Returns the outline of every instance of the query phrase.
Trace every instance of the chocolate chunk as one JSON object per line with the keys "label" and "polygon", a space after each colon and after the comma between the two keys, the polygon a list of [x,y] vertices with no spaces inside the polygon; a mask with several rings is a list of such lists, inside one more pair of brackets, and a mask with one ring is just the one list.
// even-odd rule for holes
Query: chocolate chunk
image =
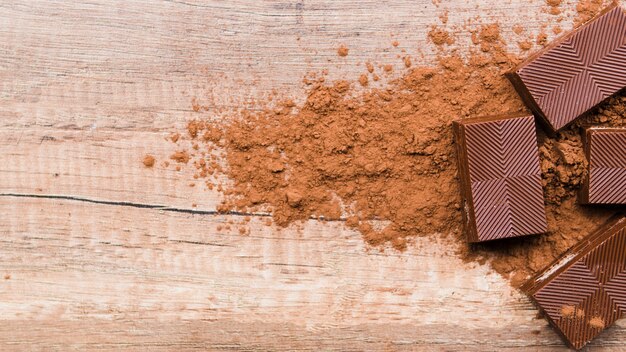
{"label": "chocolate chunk", "polygon": [[545,313],[549,321],[572,348],[580,349],[626,313],[626,216],[619,215],[585,238],[546,269],[523,285],[522,288]]}
{"label": "chocolate chunk", "polygon": [[619,6],[613,4],[591,21],[551,43],[548,47],[530,57],[507,75],[526,104],[532,109],[534,113],[543,119],[552,131],[559,131],[580,116],[626,86],[626,16]]}
{"label": "chocolate chunk", "polygon": [[477,242],[542,233],[547,231],[545,210],[535,124],[533,116],[514,115],[467,119],[453,122],[456,141],[463,202],[462,208],[466,235],[469,242]]}
{"label": "chocolate chunk", "polygon": [[610,128],[592,127],[585,130],[583,140],[585,148],[585,152],[589,163],[589,169],[579,196],[579,202],[583,204],[626,204],[626,128]]}

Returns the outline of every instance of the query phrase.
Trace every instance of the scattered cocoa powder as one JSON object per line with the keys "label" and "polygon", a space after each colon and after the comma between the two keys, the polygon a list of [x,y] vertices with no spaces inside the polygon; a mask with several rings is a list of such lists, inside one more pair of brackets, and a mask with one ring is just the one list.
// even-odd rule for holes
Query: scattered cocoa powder
{"label": "scattered cocoa powder", "polygon": [[368,76],[365,74],[361,74],[359,78],[359,83],[364,87],[368,85],[369,79],[368,81]]}
{"label": "scattered cocoa powder", "polygon": [[154,156],[147,154],[149,155],[145,155],[142,162],[143,162],[144,166],[148,168],[152,168],[153,167],[155,163],[155,159]]}
{"label": "scattered cocoa powder", "polygon": [[205,111],[209,111],[209,108],[210,107],[199,104],[197,97],[193,97],[192,100],[192,110],[195,112]]}
{"label": "scattered cocoa powder", "polygon": [[[226,174],[231,181],[222,188],[224,199],[218,210],[271,211],[274,224],[283,227],[312,218],[327,220],[345,220],[345,226],[359,231],[367,243],[373,246],[388,244],[402,251],[413,236],[436,236],[443,239],[468,261],[489,262],[496,271],[509,278],[515,286],[543,268],[612,215],[611,209],[578,206],[574,197],[585,169],[585,163],[579,131],[583,123],[618,126],[626,124],[626,96],[622,94],[610,99],[578,122],[551,138],[539,130],[539,141],[549,228],[546,235],[525,237],[483,244],[467,245],[464,240],[460,210],[460,199],[451,123],[454,119],[526,111],[525,106],[503,74],[522,59],[506,52],[498,24],[487,24],[473,34],[474,47],[465,58],[456,53],[441,56],[436,66],[418,66],[406,71],[400,78],[392,80],[383,88],[371,88],[359,93],[350,81],[329,82],[310,80],[306,100],[300,106],[286,100],[255,110],[246,110],[217,124],[207,121],[192,121],[187,134],[207,152],[192,159],[198,176],[207,180],[207,186],[211,189],[217,175]],[[371,74],[375,70],[371,63],[365,64]]]}
{"label": "scattered cocoa powder", "polygon": [[493,43],[497,42],[500,38],[500,28],[499,24],[495,23],[492,24],[481,26],[480,33],[480,39],[485,42],[489,43]]}
{"label": "scattered cocoa powder", "polygon": [[410,57],[409,56],[405,56],[403,59],[403,61],[405,65],[406,68],[410,68],[412,65],[412,61]]}
{"label": "scattered cocoa powder", "polygon": [[512,28],[513,32],[518,35],[522,35],[520,34],[524,33],[525,29],[523,26],[519,25],[514,25]]}
{"label": "scattered cocoa powder", "polygon": [[613,2],[609,0],[579,0],[576,6],[577,16],[574,21],[576,26],[583,24],[590,20],[600,12],[604,8],[606,4]]}
{"label": "scattered cocoa powder", "polygon": [[547,45],[548,41],[548,36],[545,32],[541,31],[537,36],[536,41],[537,44],[543,46]]}
{"label": "scattered cocoa powder", "polygon": [[346,46],[342,45],[338,48],[337,52],[340,57],[344,57],[348,56],[349,52],[349,50]]}
{"label": "scattered cocoa powder", "polygon": [[478,37],[473,36],[473,42],[480,45],[480,49],[484,52],[489,52],[495,49],[500,50],[502,47],[502,40],[500,36],[500,25],[496,23],[492,23],[494,24],[482,25],[478,33]]}
{"label": "scattered cocoa powder", "polygon": [[552,15],[559,15],[561,12],[560,6],[562,2],[562,0],[546,0],[547,5],[551,8],[550,9],[549,13]]}
{"label": "scattered cocoa powder", "polygon": [[398,47],[399,46],[399,42],[397,41],[393,41],[392,44],[393,47]]}
{"label": "scattered cocoa powder", "polygon": [[432,26],[428,33],[428,37],[432,43],[438,46],[447,45],[452,45],[455,41],[453,37],[446,31],[436,26]]}
{"label": "scattered cocoa powder", "polygon": [[577,307],[569,305],[565,305],[561,307],[561,316],[566,319],[575,319],[580,320],[584,318],[585,314],[584,310],[580,308],[575,308]]}
{"label": "scattered cocoa powder", "polygon": [[533,45],[529,40],[526,40],[518,42],[518,47],[523,51],[527,51],[531,49]]}
{"label": "scattered cocoa powder", "polygon": [[200,132],[204,125],[204,124],[194,121],[190,121],[187,126],[187,130],[188,134],[192,139],[197,137],[199,132]]}
{"label": "scattered cocoa powder", "polygon": [[11,279],[11,275],[9,274],[5,274],[4,277],[5,280],[7,280]]}
{"label": "scattered cocoa powder", "polygon": [[589,324],[592,328],[599,329],[604,329],[605,325],[603,318],[599,317],[594,317],[589,320]]}
{"label": "scattered cocoa powder", "polygon": [[448,20],[449,12],[448,10],[444,10],[439,16],[440,21],[444,24],[447,24]]}
{"label": "scattered cocoa powder", "polygon": [[385,64],[387,65],[383,65],[383,70],[387,73],[389,73],[393,71],[393,66],[390,64]]}
{"label": "scattered cocoa powder", "polygon": [[[502,102],[513,101],[509,106],[511,111],[520,111],[524,106],[514,98],[516,94],[505,81],[497,65],[490,69],[490,58],[478,55],[472,57],[469,64],[457,56],[442,58],[440,67],[421,67],[413,69],[384,89],[374,89],[353,97],[350,83],[342,80],[331,85],[319,84],[312,86],[304,105],[296,108],[290,103],[256,113],[246,112],[221,126],[223,134],[209,142],[226,150],[227,173],[233,180],[232,188],[228,190],[224,209],[250,210],[264,204],[271,205],[275,223],[282,226],[310,218],[339,219],[345,211],[360,220],[352,223],[372,246],[388,242],[401,249],[406,245],[405,237],[452,231],[460,235],[458,187],[455,177],[454,157],[449,126],[452,119],[500,110]],[[377,220],[390,222],[386,227],[380,228],[373,222]],[[284,166],[280,168],[271,167],[279,161]],[[494,95],[501,96],[496,100],[488,98]],[[482,74],[474,75],[478,69]]]}
{"label": "scattered cocoa powder", "polygon": [[565,318],[569,318],[574,316],[575,308],[574,306],[566,305],[561,307],[561,316]]}
{"label": "scattered cocoa powder", "polygon": [[185,151],[184,150],[182,151],[178,151],[171,155],[170,158],[171,159],[179,163],[185,163],[185,164],[189,162],[190,158],[189,154]]}

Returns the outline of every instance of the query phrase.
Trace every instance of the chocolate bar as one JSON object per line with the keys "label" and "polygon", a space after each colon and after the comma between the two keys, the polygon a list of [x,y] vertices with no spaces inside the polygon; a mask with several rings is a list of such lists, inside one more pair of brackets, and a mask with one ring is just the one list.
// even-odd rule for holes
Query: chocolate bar
{"label": "chocolate bar", "polygon": [[453,127],[455,136],[463,202],[462,207],[465,231],[468,242],[476,242],[543,233],[547,231],[547,227],[535,123],[533,116],[511,115],[467,119],[453,122]]}
{"label": "chocolate bar", "polygon": [[584,133],[583,141],[588,162],[588,171],[579,194],[579,202],[583,204],[626,204],[626,128],[611,128],[593,127],[587,129]]}
{"label": "chocolate bar", "polygon": [[546,269],[523,285],[522,288],[543,311],[552,325],[572,348],[580,349],[626,313],[626,216],[619,215],[596,231],[585,238]]}
{"label": "chocolate bar", "polygon": [[511,72],[506,74],[524,101],[535,114],[542,119],[553,132],[564,128],[574,120],[626,86],[626,16],[620,7],[613,4],[594,19],[584,25],[549,44],[546,48],[531,56]]}

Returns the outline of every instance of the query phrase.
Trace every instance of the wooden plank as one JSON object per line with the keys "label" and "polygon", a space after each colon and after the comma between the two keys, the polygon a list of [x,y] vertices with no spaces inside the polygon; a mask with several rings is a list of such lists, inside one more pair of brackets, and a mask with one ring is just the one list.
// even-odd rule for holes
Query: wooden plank
{"label": "wooden plank", "polygon": [[[296,346],[303,335],[302,347],[313,347],[322,340],[329,348],[342,349],[351,345],[355,349],[389,345],[397,347],[460,347],[470,350],[539,346],[554,348],[562,344],[543,320],[535,320],[535,310],[529,302],[485,266],[466,264],[447,253],[450,249],[429,239],[418,241],[406,253],[368,251],[359,235],[338,224],[307,223],[301,232],[279,231],[256,224],[238,225],[241,219],[224,216],[201,216],[115,205],[111,206],[72,201],[0,197],[0,210],[5,220],[0,225],[0,272],[11,277],[0,281],[0,309],[4,323],[0,325],[0,343],[17,347],[35,342],[48,343],[63,350],[72,346],[115,348],[149,341],[172,348],[222,347],[232,344],[242,347],[277,348],[275,337],[281,337],[287,346]],[[626,330],[619,326],[597,343],[612,345],[625,336]],[[252,230],[249,236],[238,235],[237,226],[249,226]],[[232,230],[218,230],[216,226],[225,226],[233,220]],[[198,336],[184,332],[186,328],[202,331]],[[35,325],[37,329],[15,329],[26,324]]]}
{"label": "wooden plank", "polygon": [[[405,252],[368,250],[358,234],[337,223],[307,222],[300,231],[287,231],[261,226],[255,217],[247,224],[241,217],[189,214],[111,204],[107,205],[60,199],[41,199],[4,196],[0,198],[0,212],[5,220],[0,225],[0,274],[11,276],[0,281],[0,309],[4,324],[0,324],[0,345],[11,346],[18,350],[31,346],[64,350],[69,348],[106,349],[157,347],[166,350],[249,348],[254,349],[311,349],[320,344],[330,349],[458,349],[482,351],[533,348],[540,350],[564,350],[560,341],[544,320],[536,318],[536,311],[529,301],[485,265],[463,263],[450,252],[450,248],[430,238],[419,239]],[[621,321],[591,346],[619,347],[626,336],[626,327]],[[240,227],[250,228],[250,234],[244,237],[237,232]]]}
{"label": "wooden plank", "polygon": [[[359,77],[365,61],[396,64],[396,76],[401,70],[400,49],[428,64],[438,52],[424,40],[430,25],[439,23],[437,16],[449,9],[449,28],[467,23],[475,28],[479,15],[485,23],[501,21],[503,36],[513,39],[512,26],[520,23],[532,34],[552,18],[541,11],[545,1],[382,1],[375,0],[161,1],[42,2],[12,1],[0,3],[0,157],[0,321],[1,350],[204,350],[208,349],[295,350],[563,350],[562,343],[526,299],[485,266],[461,263],[446,246],[430,238],[417,239],[406,252],[368,250],[358,234],[337,223],[308,222],[300,228],[279,229],[260,225],[261,217],[245,224],[245,217],[212,215],[220,195],[189,185],[193,180],[190,170],[145,169],[139,164],[144,153],[154,153],[161,162],[176,148],[163,138],[192,118],[207,116],[191,110],[193,97],[214,112],[248,106],[246,102],[275,90],[302,99],[301,77],[309,71],[330,70],[329,79]],[[594,350],[623,351],[626,323],[622,321],[592,344]],[[459,28],[457,46],[466,48],[470,33]],[[335,48],[345,42],[351,50],[348,58],[338,58]],[[239,227],[250,229],[250,235],[239,235]],[[401,42],[398,49],[390,47],[393,40]],[[517,50],[514,40],[509,41],[510,50]]]}
{"label": "wooden plank", "polygon": [[[0,172],[4,180],[0,183],[0,194],[15,194],[45,196],[60,196],[80,198],[97,201],[134,203],[138,205],[205,211],[215,211],[220,199],[218,191],[209,191],[203,182],[194,179],[192,165],[184,165],[180,172],[173,167],[178,164],[168,158],[178,147],[165,139],[168,134],[163,132],[113,131],[95,130],[89,133],[82,131],[36,127],[31,128],[6,128],[0,131]],[[148,152],[158,160],[153,168],[145,168],[141,160]],[[162,166],[163,161],[171,162],[170,168]],[[181,148],[190,148],[182,142]]]}
{"label": "wooden plank", "polygon": [[[303,89],[301,78],[308,72],[330,69],[329,78],[357,78],[364,70],[363,63],[370,60],[377,64],[394,64],[398,73],[403,67],[402,60],[395,57],[403,50],[425,63],[432,62],[438,51],[425,41],[430,25],[441,24],[437,16],[449,10],[448,28],[469,23],[468,28],[478,27],[475,16],[481,16],[483,23],[501,21],[503,34],[513,38],[512,25],[521,23],[529,33],[537,32],[541,24],[552,19],[540,10],[546,4],[542,0],[506,2],[496,0],[443,2],[399,0],[382,2],[375,0],[256,1],[182,1],[117,0],[83,2],[49,1],[35,5],[27,1],[11,1],[0,4],[0,112],[2,125],[25,126],[32,125],[91,130],[101,128],[140,130],[168,129],[195,115],[191,108],[191,99],[196,96],[202,104],[212,108],[239,108],[249,99],[261,97],[275,89],[301,100]],[[339,58],[336,51],[341,42],[350,47],[349,57]],[[459,46],[469,44],[469,31],[459,30]],[[392,49],[391,42],[397,39],[401,44]],[[510,41],[511,50],[517,50],[515,41]],[[528,17],[520,16],[520,12],[533,15]]]}

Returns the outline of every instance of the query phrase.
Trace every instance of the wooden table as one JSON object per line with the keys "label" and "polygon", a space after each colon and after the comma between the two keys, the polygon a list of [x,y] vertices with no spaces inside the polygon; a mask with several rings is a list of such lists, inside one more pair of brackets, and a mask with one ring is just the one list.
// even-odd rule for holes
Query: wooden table
{"label": "wooden table", "polygon": [[[142,167],[141,158],[151,152],[163,161],[175,147],[163,139],[190,119],[207,116],[192,110],[192,98],[211,109],[239,107],[251,98],[267,95],[272,89],[303,99],[301,79],[306,72],[329,69],[331,78],[357,78],[366,60],[402,65],[396,56],[402,47],[420,63],[432,63],[436,50],[425,39],[430,25],[439,24],[438,15],[449,9],[449,29],[479,15],[483,23],[500,21],[504,37],[512,37],[512,25],[523,24],[531,34],[552,18],[543,11],[544,1],[325,0],[203,1],[58,1],[36,2],[7,0],[0,3],[0,329],[0,351],[137,350],[375,350],[544,351],[565,350],[562,343],[526,298],[483,265],[463,263],[433,238],[420,239],[405,252],[367,250],[359,234],[336,223],[309,222],[286,230],[262,226],[263,219],[252,218],[250,236],[240,236],[236,228],[243,218],[213,213],[220,194],[189,185],[192,171]],[[591,344],[592,350],[619,351],[626,349],[626,322],[621,321]],[[350,56],[338,58],[336,50],[342,42],[350,48]],[[469,41],[469,34],[463,30],[456,43],[463,49]],[[229,221],[235,222],[232,231],[216,230]],[[561,26],[571,26],[571,13]],[[392,40],[401,42],[397,50],[391,46]]]}

